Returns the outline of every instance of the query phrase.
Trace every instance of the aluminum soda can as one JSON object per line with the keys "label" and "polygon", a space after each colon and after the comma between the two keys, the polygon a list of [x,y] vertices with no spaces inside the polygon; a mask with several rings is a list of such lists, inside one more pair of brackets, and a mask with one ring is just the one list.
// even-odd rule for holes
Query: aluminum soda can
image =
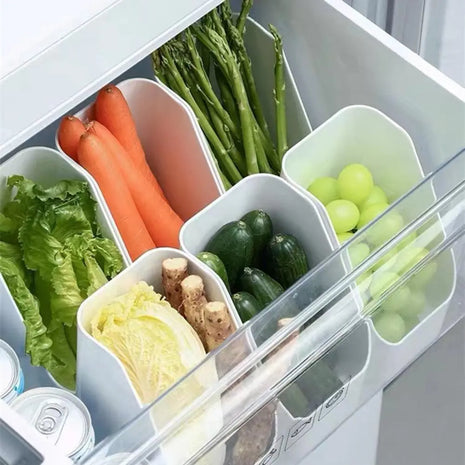
{"label": "aluminum soda can", "polygon": [[28,420],[39,433],[54,444],[64,455],[75,461],[80,459],[86,455],[93,449],[95,442],[95,436],[89,412],[81,400],[69,392],[54,387],[48,387],[28,390],[14,400],[11,405],[18,413]]}
{"label": "aluminum soda can", "polygon": [[23,392],[24,388],[24,379],[22,370],[17,356],[13,349],[8,344],[2,340],[0,340],[0,399],[9,404]]}

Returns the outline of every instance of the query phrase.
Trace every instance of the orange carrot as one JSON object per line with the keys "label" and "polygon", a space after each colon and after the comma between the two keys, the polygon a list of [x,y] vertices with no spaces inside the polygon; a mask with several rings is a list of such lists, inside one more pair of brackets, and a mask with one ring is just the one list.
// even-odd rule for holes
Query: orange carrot
{"label": "orange carrot", "polygon": [[95,104],[95,118],[107,128],[118,140],[125,149],[136,164],[137,165],[145,160],[145,155],[137,133],[136,127],[129,107],[125,98],[120,90],[115,85],[108,85],[99,91]]}
{"label": "orange carrot", "polygon": [[78,161],[94,178],[97,182],[119,230],[130,256],[133,260],[149,249],[156,247],[147,230],[121,173],[113,161],[113,153],[98,137],[91,133],[87,132],[81,136],[78,148]]}
{"label": "orange carrot", "polygon": [[74,160],[77,161],[77,150],[79,143],[80,137],[86,130],[84,125],[79,118],[72,116],[65,116],[61,121],[58,131],[58,141],[62,150],[69,156]]}
{"label": "orange carrot", "polygon": [[119,169],[122,174],[136,205],[139,212],[154,242],[159,246],[167,246],[179,248],[179,232],[183,222],[179,217],[172,209],[169,204],[140,171],[136,167],[122,146],[109,130],[97,121],[94,121],[87,126],[88,132],[96,135],[111,153],[115,164]]}
{"label": "orange carrot", "polygon": [[130,109],[124,96],[120,90],[115,85],[108,85],[99,92],[94,105],[94,109],[95,119],[105,126],[116,138],[125,149],[130,157],[135,163],[136,167],[141,168],[145,175],[150,174],[150,182],[153,183],[157,190],[164,195],[162,190],[156,179],[153,175],[147,163],[144,151],[137,133],[137,131]]}
{"label": "orange carrot", "polygon": [[[111,131],[98,121],[92,121],[86,124],[87,131],[91,127],[93,127],[93,132],[105,142],[110,142],[112,146],[116,141],[121,148],[126,151],[125,152],[128,158],[128,153],[111,132]],[[144,176],[147,182],[152,185],[151,189],[152,188],[158,191],[166,201],[166,198],[160,186],[145,159],[140,163],[134,163],[135,167],[139,170],[141,176]]]}

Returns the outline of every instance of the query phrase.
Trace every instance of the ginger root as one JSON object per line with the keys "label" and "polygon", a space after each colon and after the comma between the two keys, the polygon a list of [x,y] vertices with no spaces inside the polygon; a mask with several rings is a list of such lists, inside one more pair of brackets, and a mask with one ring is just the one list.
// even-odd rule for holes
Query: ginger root
{"label": "ginger root", "polygon": [[182,302],[184,313],[186,319],[197,333],[203,344],[207,349],[205,329],[205,307],[207,303],[205,295],[204,284],[202,278],[196,275],[190,275],[181,282]]}
{"label": "ginger root", "polygon": [[181,283],[188,275],[188,262],[185,258],[179,257],[181,258],[175,258],[165,259],[162,264],[162,283],[165,297],[172,307],[177,310],[183,315],[182,303],[183,299],[182,294]]}
{"label": "ginger root", "polygon": [[204,311],[205,323],[205,337],[208,351],[211,351],[218,347],[225,339],[235,331],[235,328],[228,310],[226,306],[223,302],[210,302],[206,304]]}

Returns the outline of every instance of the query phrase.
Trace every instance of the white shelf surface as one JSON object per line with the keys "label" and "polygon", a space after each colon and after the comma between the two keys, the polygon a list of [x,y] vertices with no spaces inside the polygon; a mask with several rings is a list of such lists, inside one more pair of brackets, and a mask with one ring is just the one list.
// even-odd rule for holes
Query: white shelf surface
{"label": "white shelf surface", "polygon": [[27,0],[0,0],[0,158],[52,122],[137,62],[216,6],[221,0],[178,0],[161,3],[153,0],[82,0],[76,4],[57,0],[44,0],[38,3]]}

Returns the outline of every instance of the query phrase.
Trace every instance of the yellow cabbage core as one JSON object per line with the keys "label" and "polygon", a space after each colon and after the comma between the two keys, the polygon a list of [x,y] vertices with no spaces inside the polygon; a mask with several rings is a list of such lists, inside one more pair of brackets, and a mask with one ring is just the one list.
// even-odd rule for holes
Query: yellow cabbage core
{"label": "yellow cabbage core", "polygon": [[135,389],[143,403],[150,403],[203,359],[206,353],[197,334],[182,316],[165,301],[161,295],[154,292],[153,288],[144,282],[140,282],[131,288],[129,292],[115,299],[103,307],[91,321],[91,335],[109,349],[122,363]]}

